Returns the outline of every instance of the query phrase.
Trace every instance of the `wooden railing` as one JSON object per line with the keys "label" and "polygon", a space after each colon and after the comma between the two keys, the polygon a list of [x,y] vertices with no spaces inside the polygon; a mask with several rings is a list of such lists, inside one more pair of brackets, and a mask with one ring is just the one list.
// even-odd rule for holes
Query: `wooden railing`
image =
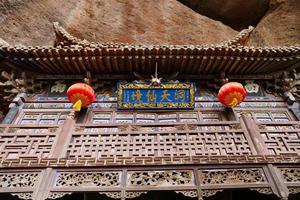
{"label": "wooden railing", "polygon": [[73,158],[99,158],[103,157],[107,158],[128,157],[172,157],[185,156],[183,157],[208,155],[212,156],[249,155],[268,155],[299,154],[300,150],[300,122],[255,122],[251,118],[244,117],[239,121],[235,121],[180,123],[134,123],[130,124],[122,123],[96,124],[75,124],[74,119],[68,119],[65,123],[58,125],[0,125],[0,154],[2,158],[15,159],[21,157],[29,157],[52,158],[56,157]]}

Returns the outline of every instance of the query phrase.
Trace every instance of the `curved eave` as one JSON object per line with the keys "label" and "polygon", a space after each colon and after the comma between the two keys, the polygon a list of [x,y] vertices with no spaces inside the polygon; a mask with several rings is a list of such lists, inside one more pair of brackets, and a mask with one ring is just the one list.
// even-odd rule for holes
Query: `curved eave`
{"label": "curved eave", "polygon": [[179,71],[182,74],[211,74],[224,72],[228,74],[254,74],[272,72],[283,70],[299,62],[300,46],[294,46],[282,48],[263,48],[231,47],[196,47],[178,48],[172,46],[161,48],[156,48],[149,46],[135,46],[116,48],[83,47],[79,46],[71,47],[20,47],[2,46],[0,49],[0,55],[8,61],[16,65],[20,68],[29,70],[40,73],[61,74],[85,74],[87,70],[92,73],[119,74],[131,74],[134,72],[149,74],[154,72],[155,62],[158,62],[158,67],[159,73],[166,74]]}
{"label": "curved eave", "polygon": [[[65,47],[71,47],[69,46],[75,45],[85,47],[101,47],[99,48],[106,47],[106,48],[113,47],[111,48],[118,47],[124,47],[129,46],[132,44],[116,43],[103,43],[91,42],[84,39],[84,40],[81,39],[74,36],[67,31],[61,26],[60,26],[58,22],[53,22],[53,26],[56,38],[55,45],[57,48],[58,46]],[[244,29],[238,33],[235,37],[230,40],[221,42],[221,43],[214,45],[215,46],[221,47],[240,46],[244,46],[247,44],[249,37],[251,33],[254,29],[254,27],[250,26],[246,29]],[[191,46],[189,45],[173,45],[179,48],[181,48],[187,46]],[[161,47],[164,45],[154,45],[157,47]],[[202,45],[197,45],[200,46],[210,46],[208,45],[204,44]]]}

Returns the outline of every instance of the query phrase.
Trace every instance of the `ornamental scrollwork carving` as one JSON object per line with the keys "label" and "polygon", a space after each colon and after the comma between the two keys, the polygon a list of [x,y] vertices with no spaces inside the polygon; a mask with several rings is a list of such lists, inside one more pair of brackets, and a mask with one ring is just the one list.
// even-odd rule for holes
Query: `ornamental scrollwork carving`
{"label": "ornamental scrollwork carving", "polygon": [[143,194],[146,194],[148,192],[141,192],[138,191],[134,192],[126,192],[125,195],[125,199],[130,199],[138,197]]}
{"label": "ornamental scrollwork carving", "polygon": [[250,190],[256,191],[262,194],[268,194],[266,195],[273,194],[273,192],[271,188],[267,187],[264,187],[260,188],[250,188]]}
{"label": "ornamental scrollwork carving", "polygon": [[22,192],[24,193],[11,193],[11,195],[16,196],[20,199],[31,200],[32,198],[32,193],[26,192]]}
{"label": "ornamental scrollwork carving", "polygon": [[258,128],[261,130],[265,130],[267,128],[265,124],[258,124]]}
{"label": "ornamental scrollwork carving", "polygon": [[192,171],[184,170],[186,171],[156,171],[132,172],[128,172],[128,177],[127,181],[128,185],[133,186],[164,186],[185,185],[192,185],[193,183],[193,175]]}
{"label": "ornamental scrollwork carving", "polygon": [[300,168],[280,168],[281,174],[282,172],[283,177],[286,182],[300,182]]}
{"label": "ornamental scrollwork carving", "polygon": [[56,199],[64,197],[66,195],[70,195],[73,193],[71,192],[50,192],[49,196],[46,198],[50,200],[51,199]]}
{"label": "ornamental scrollwork carving", "polygon": [[300,193],[300,187],[290,187],[288,188],[289,190],[290,195],[291,194],[295,194]]}
{"label": "ornamental scrollwork carving", "polygon": [[287,103],[291,105],[297,100],[295,99],[299,100],[300,96],[300,92],[299,88],[300,82],[299,73],[297,73],[295,69],[291,71],[285,71],[273,81],[268,81],[264,82],[267,93],[271,93],[276,96],[280,95],[281,96],[285,97],[287,99]]}
{"label": "ornamental scrollwork carving", "polygon": [[118,192],[115,191],[111,192],[99,192],[99,194],[103,194],[110,198],[115,199],[120,199],[121,197],[121,192]]}
{"label": "ornamental scrollwork carving", "polygon": [[176,193],[180,193],[187,197],[195,198],[199,196],[198,195],[197,191],[193,190],[178,190],[180,191],[175,191]]}
{"label": "ornamental scrollwork carving", "polygon": [[77,126],[75,128],[75,132],[80,132],[84,131],[85,127],[81,127]]}
{"label": "ornamental scrollwork carving", "polygon": [[58,187],[70,187],[91,186],[104,187],[113,186],[119,186],[120,184],[120,180],[121,172],[85,172],[81,173],[71,172],[61,172],[58,176],[55,186]]}
{"label": "ornamental scrollwork carving", "polygon": [[2,98],[7,100],[10,101],[19,93],[23,93],[26,92],[27,84],[26,80],[25,73],[22,73],[21,76],[22,77],[16,78],[16,74],[18,76],[20,75],[15,73],[17,72],[11,71],[12,72],[2,71],[0,75],[0,89]]}
{"label": "ornamental scrollwork carving", "polygon": [[233,130],[240,129],[241,129],[241,125],[239,124],[231,124],[230,123],[229,128]]}
{"label": "ornamental scrollwork carving", "polygon": [[266,182],[266,180],[263,172],[262,169],[228,169],[226,170],[201,170],[199,173],[201,177],[201,180],[202,184],[232,184],[251,183],[261,183]]}
{"label": "ornamental scrollwork carving", "polygon": [[223,190],[213,189],[204,189],[206,190],[202,190],[202,196],[205,197],[209,197],[214,195],[218,192],[221,192]]}
{"label": "ornamental scrollwork carving", "polygon": [[34,187],[37,181],[39,174],[34,172],[32,173],[27,172],[29,173],[0,173],[0,188],[14,188],[19,187],[17,188],[28,187]]}

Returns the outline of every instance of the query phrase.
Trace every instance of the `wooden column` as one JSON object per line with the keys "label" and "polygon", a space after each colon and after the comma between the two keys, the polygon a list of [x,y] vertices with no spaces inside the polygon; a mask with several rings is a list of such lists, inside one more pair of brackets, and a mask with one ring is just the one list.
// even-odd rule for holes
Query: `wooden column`
{"label": "wooden column", "polygon": [[265,145],[263,141],[263,139],[260,134],[256,124],[255,123],[253,119],[248,116],[244,114],[242,114],[242,119],[244,122],[247,129],[249,133],[253,143],[256,150],[259,155],[267,155],[268,153],[267,147]]}
{"label": "wooden column", "polygon": [[75,123],[75,115],[74,111],[72,112],[71,112],[63,124],[61,129],[58,133],[57,131],[57,135],[53,150],[52,151],[50,157],[53,158],[61,158],[66,156],[66,150],[67,146],[71,139],[73,131],[74,131]]}
{"label": "wooden column", "polygon": [[11,107],[6,115],[2,121],[1,124],[11,124],[13,122],[19,111],[19,107]]}
{"label": "wooden column", "polygon": [[55,178],[55,170],[54,170],[51,168],[46,168],[46,169],[42,171],[40,180],[39,180],[37,189],[34,191],[33,196],[33,200],[43,200],[47,199],[48,195],[49,195],[50,189]]}
{"label": "wooden column", "polygon": [[292,106],[289,106],[289,110],[293,113],[296,118],[296,119],[300,121],[300,104],[298,102],[294,102]]}
{"label": "wooden column", "polygon": [[278,170],[278,168],[271,164],[268,164],[266,168],[266,170],[270,175],[271,177],[268,178],[270,179],[269,181],[271,185],[273,192],[279,197],[283,200],[287,200],[289,195],[289,191],[287,187],[284,183],[284,181]]}

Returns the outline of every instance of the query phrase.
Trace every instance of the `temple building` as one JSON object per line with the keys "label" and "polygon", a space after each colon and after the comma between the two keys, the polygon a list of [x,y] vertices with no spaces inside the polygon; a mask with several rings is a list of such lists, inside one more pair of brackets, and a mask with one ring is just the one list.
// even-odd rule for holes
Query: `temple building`
{"label": "temple building", "polygon": [[0,39],[0,105],[3,115],[0,129],[0,200],[22,199],[43,200],[49,199],[74,200],[114,199],[151,200],[186,200],[190,199],[205,200],[237,200],[244,199],[293,200],[300,199],[300,92],[300,45],[277,47],[251,47],[247,45],[253,26],[241,31],[234,39],[217,44],[193,45],[139,45],[112,43],[97,43],[83,40],[71,35],[57,23],[53,23],[56,37],[55,46],[12,46]]}

